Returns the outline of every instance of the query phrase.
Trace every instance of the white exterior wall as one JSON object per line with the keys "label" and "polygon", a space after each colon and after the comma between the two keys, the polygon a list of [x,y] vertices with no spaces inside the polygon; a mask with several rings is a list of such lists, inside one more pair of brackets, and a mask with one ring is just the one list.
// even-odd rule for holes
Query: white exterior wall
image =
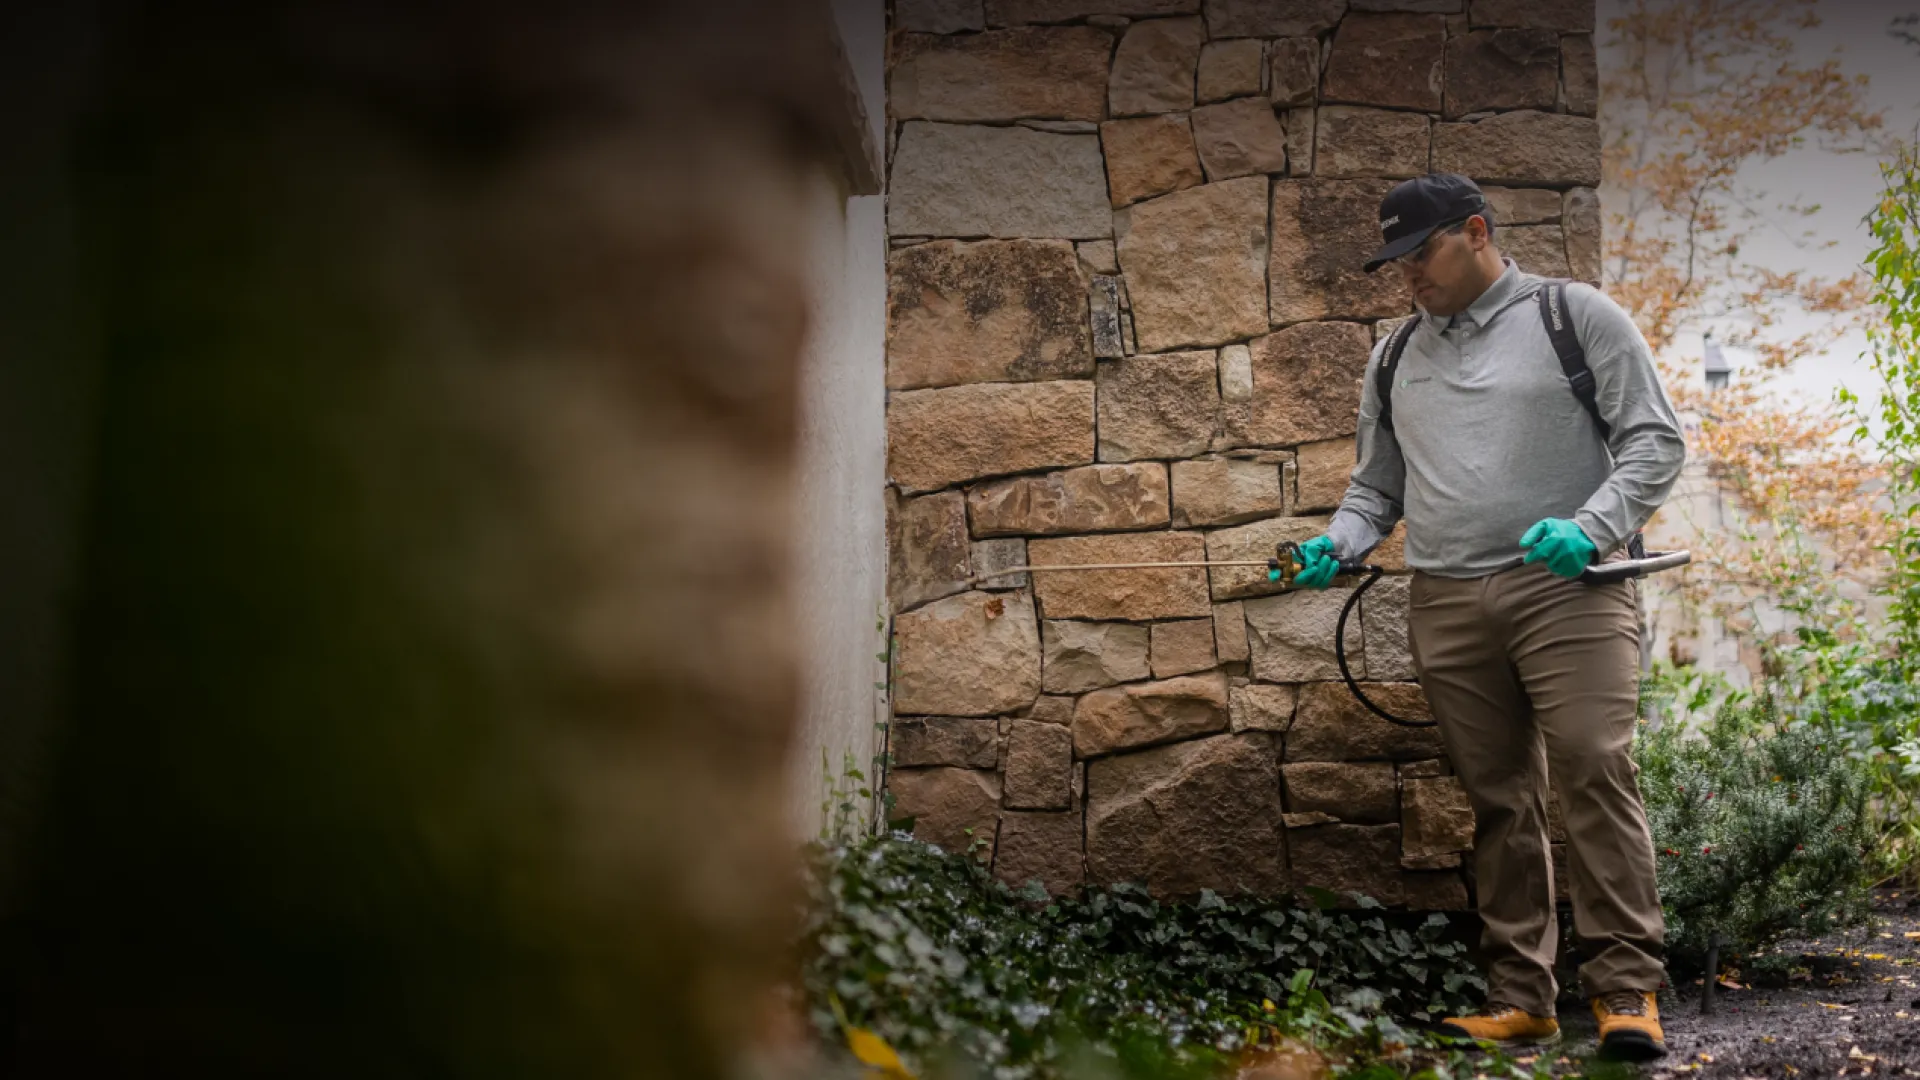
{"label": "white exterior wall", "polygon": [[[820,765],[823,751],[836,778],[848,753],[871,778],[877,723],[886,716],[880,688],[886,669],[877,657],[885,647],[886,584],[884,340],[885,261],[884,196],[847,196],[845,181],[824,168],[816,181],[809,207],[812,324],[803,368],[800,464],[796,482],[794,595],[803,675],[802,712],[791,756],[790,819],[800,838],[817,834],[826,786]],[[884,0],[833,0],[833,12],[878,146],[884,146]]]}

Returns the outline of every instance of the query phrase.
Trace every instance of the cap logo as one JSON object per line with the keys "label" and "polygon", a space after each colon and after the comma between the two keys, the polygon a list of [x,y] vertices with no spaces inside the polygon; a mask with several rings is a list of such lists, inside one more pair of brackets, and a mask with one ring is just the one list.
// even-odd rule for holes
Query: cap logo
{"label": "cap logo", "polygon": [[1383,234],[1389,229],[1400,222],[1400,216],[1397,215],[1392,217],[1381,220],[1380,225]]}

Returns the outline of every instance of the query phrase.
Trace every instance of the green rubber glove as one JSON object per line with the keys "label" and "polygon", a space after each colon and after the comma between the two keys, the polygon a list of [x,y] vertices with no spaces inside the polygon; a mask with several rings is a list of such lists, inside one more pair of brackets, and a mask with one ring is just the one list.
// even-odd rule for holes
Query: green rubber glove
{"label": "green rubber glove", "polygon": [[1595,545],[1576,522],[1563,519],[1545,519],[1535,524],[1521,539],[1520,544],[1529,550],[1525,558],[1526,563],[1544,562],[1551,572],[1563,578],[1577,578],[1592,562],[1596,553]]}
{"label": "green rubber glove", "polygon": [[1334,555],[1334,544],[1330,537],[1323,535],[1306,542],[1299,547],[1302,570],[1293,578],[1295,586],[1318,590],[1326,589],[1339,571],[1339,564]]}

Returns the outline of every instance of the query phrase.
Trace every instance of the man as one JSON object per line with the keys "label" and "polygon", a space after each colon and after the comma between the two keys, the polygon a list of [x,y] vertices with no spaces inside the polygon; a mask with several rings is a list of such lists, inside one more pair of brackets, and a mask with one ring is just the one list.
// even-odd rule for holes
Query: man
{"label": "man", "polygon": [[[1563,314],[1539,302],[1546,282],[1500,256],[1484,196],[1467,177],[1437,173],[1401,183],[1380,204],[1384,245],[1364,267],[1395,266],[1422,310],[1413,326],[1376,347],[1363,388],[1352,482],[1325,535],[1304,545],[1300,584],[1324,589],[1342,561],[1366,555],[1404,514],[1412,579],[1409,623],[1415,665],[1451,758],[1477,816],[1474,860],[1490,986],[1484,1011],[1445,1022],[1447,1032],[1513,1046],[1557,1041],[1553,963],[1557,934],[1546,805],[1549,768],[1565,812],[1575,931],[1586,960],[1579,973],[1600,1024],[1603,1054],[1642,1060],[1666,1053],[1653,991],[1661,984],[1663,932],[1650,836],[1629,753],[1636,722],[1639,663],[1637,593],[1631,582],[1592,587],[1574,580],[1588,564],[1620,553],[1666,497],[1684,461],[1682,434],[1643,337],[1623,310],[1594,287],[1567,284],[1563,304],[1594,381],[1584,404],[1547,331]],[[1395,339],[1405,335],[1397,367],[1390,365]],[[1382,394],[1381,364],[1390,364],[1389,390]]]}

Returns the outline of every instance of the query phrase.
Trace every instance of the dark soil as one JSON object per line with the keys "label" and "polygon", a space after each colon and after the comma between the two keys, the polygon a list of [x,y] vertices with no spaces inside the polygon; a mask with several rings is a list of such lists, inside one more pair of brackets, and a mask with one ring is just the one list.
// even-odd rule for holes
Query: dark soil
{"label": "dark soil", "polygon": [[[1670,1055],[1640,1068],[1641,1075],[1662,1080],[1757,1077],[1800,1080],[1830,1077],[1920,1076],[1920,893],[1884,889],[1875,896],[1876,924],[1867,929],[1796,944],[1786,951],[1801,954],[1797,973],[1784,985],[1729,988],[1723,980],[1712,1015],[1701,1016],[1699,981],[1660,992],[1660,1007]],[[1549,1064],[1558,1075],[1587,1071],[1595,1046],[1595,1020],[1583,1002],[1563,998],[1561,1018],[1566,1040]]]}

